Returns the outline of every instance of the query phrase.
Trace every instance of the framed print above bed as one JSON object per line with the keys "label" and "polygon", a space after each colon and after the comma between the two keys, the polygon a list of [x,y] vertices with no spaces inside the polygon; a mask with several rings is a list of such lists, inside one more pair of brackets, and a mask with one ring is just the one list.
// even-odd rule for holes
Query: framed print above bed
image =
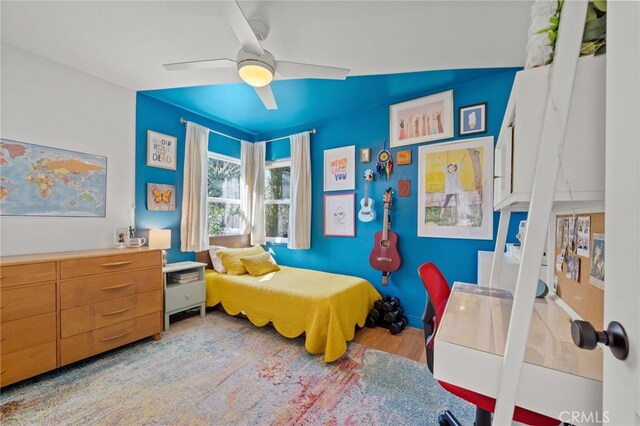
{"label": "framed print above bed", "polygon": [[355,193],[348,193],[346,194],[325,194],[324,199],[324,236],[332,236],[355,237]]}
{"label": "framed print above bed", "polygon": [[453,106],[453,90],[443,92],[396,104],[390,106],[390,144],[391,148],[440,140],[454,137],[453,125],[454,121]]}
{"label": "framed print above bed", "polygon": [[355,190],[355,145],[327,150],[324,151],[324,191]]}
{"label": "framed print above bed", "polygon": [[492,240],[493,234],[493,137],[484,137],[423,146],[419,147],[418,217],[418,237],[428,237],[474,239]]}

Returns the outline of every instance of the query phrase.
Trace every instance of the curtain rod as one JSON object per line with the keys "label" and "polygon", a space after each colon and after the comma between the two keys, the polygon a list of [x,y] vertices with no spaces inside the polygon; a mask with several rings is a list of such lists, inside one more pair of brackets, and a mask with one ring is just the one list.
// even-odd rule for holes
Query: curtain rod
{"label": "curtain rod", "polygon": [[[239,142],[243,140],[215,130],[209,129],[210,131],[211,132],[227,138],[235,140]],[[286,139],[290,137],[288,136],[284,136],[284,137],[275,138],[273,139],[263,141],[267,143],[271,142]],[[182,117],[180,119],[180,123],[184,124],[185,126],[187,122],[189,122]],[[315,128],[310,130],[309,129],[308,133],[313,134],[317,133]]]}

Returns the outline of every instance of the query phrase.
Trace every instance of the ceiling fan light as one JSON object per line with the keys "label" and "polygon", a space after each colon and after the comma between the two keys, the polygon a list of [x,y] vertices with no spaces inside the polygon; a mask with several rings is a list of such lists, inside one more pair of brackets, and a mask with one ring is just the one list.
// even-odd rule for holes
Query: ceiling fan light
{"label": "ceiling fan light", "polygon": [[241,79],[246,83],[254,87],[263,87],[269,84],[273,79],[273,70],[270,69],[265,65],[253,61],[250,63],[242,64],[239,68],[239,74]]}

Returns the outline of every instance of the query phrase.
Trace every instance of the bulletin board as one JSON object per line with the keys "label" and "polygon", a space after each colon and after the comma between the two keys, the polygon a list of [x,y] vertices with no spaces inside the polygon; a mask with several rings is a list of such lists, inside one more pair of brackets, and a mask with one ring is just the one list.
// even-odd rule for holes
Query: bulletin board
{"label": "bulletin board", "polygon": [[[597,330],[603,330],[604,288],[604,213],[583,213],[574,215],[558,215],[554,224],[556,236],[555,240],[554,274],[557,281],[557,295],[585,320],[590,321]],[[594,257],[594,250],[598,246],[597,260],[594,264],[594,277],[592,277],[592,261]],[[578,218],[589,217],[589,228],[587,232],[584,218],[579,222]],[[564,261],[560,264],[559,257],[566,249],[566,255]],[[585,253],[585,239],[588,231],[588,249]],[[579,260],[578,274],[576,273],[575,258]],[[573,220],[573,233],[570,227]],[[578,235],[582,236],[578,244]],[[559,220],[562,225],[562,233],[560,227]],[[578,230],[578,223],[582,225]],[[573,243],[570,242],[573,235]]]}

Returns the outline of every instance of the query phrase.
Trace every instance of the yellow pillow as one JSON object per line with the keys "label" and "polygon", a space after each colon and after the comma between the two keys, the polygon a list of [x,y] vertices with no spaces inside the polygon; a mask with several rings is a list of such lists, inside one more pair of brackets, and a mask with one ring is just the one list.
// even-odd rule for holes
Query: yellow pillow
{"label": "yellow pillow", "polygon": [[264,253],[263,249],[260,245],[256,245],[249,248],[227,249],[220,249],[215,253],[221,260],[224,267],[229,275],[241,275],[247,273],[247,271],[239,258]]}
{"label": "yellow pillow", "polygon": [[251,276],[260,276],[272,272],[280,270],[279,266],[274,262],[268,252],[263,253],[259,254],[240,258],[243,265]]}

